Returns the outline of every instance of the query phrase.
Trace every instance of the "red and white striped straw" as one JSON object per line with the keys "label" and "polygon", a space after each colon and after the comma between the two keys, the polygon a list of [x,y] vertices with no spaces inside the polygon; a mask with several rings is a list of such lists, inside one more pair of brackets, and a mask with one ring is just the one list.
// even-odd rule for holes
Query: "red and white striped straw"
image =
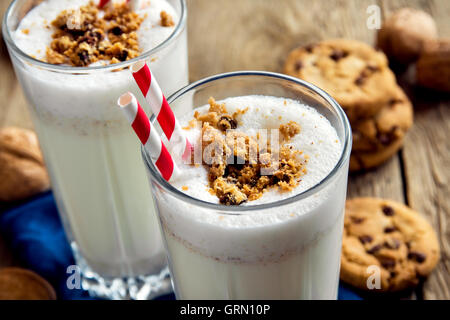
{"label": "red and white striped straw", "polygon": [[177,175],[177,167],[170,154],[143,109],[138,102],[136,98],[132,93],[129,92],[122,95],[118,100],[118,104],[121,108],[141,142],[149,153],[156,166],[165,180],[170,181],[171,178]]}
{"label": "red and white striped straw", "polygon": [[[127,3],[130,3],[130,5],[133,11],[135,11],[139,9],[140,7],[140,1],[138,0],[126,0]],[[98,7],[101,8],[105,7],[107,4],[111,2],[112,4],[112,1],[108,0],[100,0]]]}
{"label": "red and white striped straw", "polygon": [[131,68],[132,73],[134,78],[142,93],[148,102],[172,148],[176,150],[177,155],[180,155],[183,160],[186,161],[190,160],[190,156],[192,151],[192,145],[186,137],[182,129],[158,84],[150,69],[145,61],[143,60],[135,63]]}

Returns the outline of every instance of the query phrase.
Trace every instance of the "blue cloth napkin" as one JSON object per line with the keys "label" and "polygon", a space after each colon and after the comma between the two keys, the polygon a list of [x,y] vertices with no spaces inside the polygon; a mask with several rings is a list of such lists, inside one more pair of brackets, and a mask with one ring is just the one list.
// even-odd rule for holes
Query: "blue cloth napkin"
{"label": "blue cloth napkin", "polygon": [[[0,215],[0,232],[3,238],[7,241],[15,256],[23,265],[39,274],[50,282],[54,287],[57,292],[58,298],[67,300],[72,299],[91,299],[89,295],[86,291],[79,289],[73,289],[69,290],[66,285],[67,277],[71,275],[66,273],[67,267],[75,264],[72,253],[60,221],[52,193],[48,192],[12,207],[5,210]],[[340,285],[338,299],[341,300],[360,300],[361,298],[354,292],[348,288]],[[164,296],[164,299],[174,299],[174,295]]]}

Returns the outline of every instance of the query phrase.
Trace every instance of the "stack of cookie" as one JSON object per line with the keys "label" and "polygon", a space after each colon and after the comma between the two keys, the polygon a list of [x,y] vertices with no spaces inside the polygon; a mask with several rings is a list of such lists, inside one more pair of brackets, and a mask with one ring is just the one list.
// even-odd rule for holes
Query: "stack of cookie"
{"label": "stack of cookie", "polygon": [[387,59],[383,53],[377,51],[367,44],[358,41],[343,39],[333,39],[295,49],[289,55],[285,64],[284,72],[289,75],[294,76],[314,84],[330,94],[344,109],[350,121],[353,132],[353,147],[349,170],[356,171],[376,167],[391,157],[401,148],[406,131],[411,127],[413,120],[412,105],[403,91],[398,85],[394,74],[389,68]]}

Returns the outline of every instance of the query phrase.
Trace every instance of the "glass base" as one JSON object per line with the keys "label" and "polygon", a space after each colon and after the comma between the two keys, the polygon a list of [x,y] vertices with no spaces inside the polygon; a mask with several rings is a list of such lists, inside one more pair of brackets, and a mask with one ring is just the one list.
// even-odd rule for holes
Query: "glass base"
{"label": "glass base", "polygon": [[81,282],[83,289],[87,290],[91,296],[100,298],[116,300],[149,300],[173,292],[172,288],[169,271],[166,266],[159,275],[146,276],[142,276],[122,278],[106,279],[91,271],[83,269],[81,273],[82,280]]}
{"label": "glass base", "polygon": [[159,274],[149,275],[142,275],[130,277],[106,278],[93,271],[79,253],[76,245],[73,241],[71,246],[78,266],[80,271],[81,281],[81,285],[84,290],[87,290],[92,297],[115,300],[150,300],[173,292],[172,284],[168,267],[164,267]]}

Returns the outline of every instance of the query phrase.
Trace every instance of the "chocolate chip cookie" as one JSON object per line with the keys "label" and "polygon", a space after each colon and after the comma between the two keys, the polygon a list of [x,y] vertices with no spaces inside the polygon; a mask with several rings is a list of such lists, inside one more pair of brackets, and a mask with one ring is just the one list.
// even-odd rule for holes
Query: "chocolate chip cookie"
{"label": "chocolate chip cookie", "polygon": [[434,231],[425,218],[403,204],[388,200],[373,198],[357,198],[346,201],[346,207],[340,276],[343,281],[361,289],[368,290],[368,281],[374,283],[369,277],[374,274],[373,269],[380,268],[380,291],[399,291],[417,285],[420,278],[428,276],[439,261],[440,253],[439,245]]}
{"label": "chocolate chip cookie", "polygon": [[339,39],[323,41],[317,44],[298,48],[290,53],[285,63],[284,72],[289,75],[311,82],[324,90],[337,100],[346,112],[351,122],[361,118],[367,118],[375,115],[391,97],[395,95],[397,87],[395,76],[389,68],[386,57],[382,52],[378,52],[367,44],[355,40]]}
{"label": "chocolate chip cookie", "polygon": [[56,300],[56,295],[54,289],[47,281],[35,273],[29,270],[18,268],[5,268],[0,270],[0,300]]}
{"label": "chocolate chip cookie", "polygon": [[400,150],[403,144],[403,139],[397,139],[392,142],[388,145],[381,149],[376,151],[352,151],[351,155],[350,160],[349,170],[353,172],[367,170],[372,169],[384,163],[394,155]]}
{"label": "chocolate chip cookie", "polygon": [[396,96],[392,97],[382,108],[376,115],[371,118],[358,121],[352,123],[353,139],[353,151],[362,152],[372,152],[381,151],[393,143],[401,140],[412,125],[413,121],[413,109],[411,103],[401,88],[398,88]]}

